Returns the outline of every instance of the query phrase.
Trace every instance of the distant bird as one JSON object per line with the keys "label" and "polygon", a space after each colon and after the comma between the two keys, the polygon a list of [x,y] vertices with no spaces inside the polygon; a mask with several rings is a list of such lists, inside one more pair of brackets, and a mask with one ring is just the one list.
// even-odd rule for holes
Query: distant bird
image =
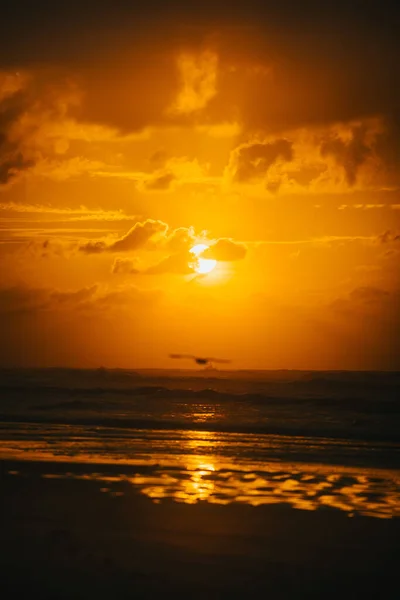
{"label": "distant bird", "polygon": [[207,366],[212,368],[213,363],[222,363],[226,364],[231,362],[231,360],[225,359],[221,359],[210,357],[198,357],[193,355],[183,354],[170,354],[170,358],[175,359],[190,359],[195,361],[198,365],[202,365]]}

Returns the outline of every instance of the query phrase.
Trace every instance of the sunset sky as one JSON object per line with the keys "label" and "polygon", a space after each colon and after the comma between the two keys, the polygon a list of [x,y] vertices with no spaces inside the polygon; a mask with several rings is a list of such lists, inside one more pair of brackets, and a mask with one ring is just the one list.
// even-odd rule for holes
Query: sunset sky
{"label": "sunset sky", "polygon": [[[0,366],[147,367],[178,367],[168,353],[191,353],[232,359],[234,369],[400,369],[400,57],[399,17],[390,3],[340,2],[241,2],[224,9],[223,2],[146,2],[142,9],[132,8],[137,3],[74,1],[48,8],[46,3],[10,2],[0,26]],[[199,260],[215,260],[216,267],[207,274],[199,273]],[[200,244],[206,247],[197,257],[190,249]]]}

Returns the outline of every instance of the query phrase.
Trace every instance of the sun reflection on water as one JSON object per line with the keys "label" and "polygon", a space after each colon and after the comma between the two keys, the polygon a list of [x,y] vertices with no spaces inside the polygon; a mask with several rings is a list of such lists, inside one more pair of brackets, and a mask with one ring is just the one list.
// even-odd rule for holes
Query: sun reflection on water
{"label": "sun reflection on water", "polygon": [[[203,502],[214,504],[228,504],[234,502],[255,506],[271,504],[285,504],[301,510],[336,509],[352,516],[357,514],[382,518],[400,517],[400,476],[399,471],[293,462],[274,458],[273,451],[283,441],[267,436],[247,440],[240,434],[225,434],[209,431],[182,431],[162,434],[154,431],[145,433],[147,437],[108,438],[108,443],[104,444],[104,439],[72,436],[59,438],[49,433],[49,442],[28,440],[3,441],[0,448],[2,457],[26,460],[47,461],[44,478],[67,477],[101,482],[101,491],[117,496],[127,492],[127,485],[157,503],[166,499],[188,504]],[[51,468],[55,463],[76,463],[79,467]],[[18,476],[16,472],[9,471],[10,476]],[[249,454],[250,443],[253,449]]]}

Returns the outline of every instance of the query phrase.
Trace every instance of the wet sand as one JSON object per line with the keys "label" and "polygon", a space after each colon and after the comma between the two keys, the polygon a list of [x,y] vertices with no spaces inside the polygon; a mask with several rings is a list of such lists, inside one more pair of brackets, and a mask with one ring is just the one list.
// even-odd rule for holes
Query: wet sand
{"label": "wet sand", "polygon": [[392,597],[398,586],[398,558],[400,554],[400,518],[380,519],[356,515],[351,517],[339,510],[327,507],[313,511],[297,510],[283,504],[255,507],[237,503],[222,505],[199,502],[191,505],[167,499],[155,503],[122,480],[109,486],[100,481],[65,477],[66,473],[79,472],[79,465],[56,463],[31,462],[1,461],[1,529],[2,533],[1,584],[3,598],[27,598],[35,595],[43,599],[73,598],[155,598],[161,595],[179,598],[367,598]]}

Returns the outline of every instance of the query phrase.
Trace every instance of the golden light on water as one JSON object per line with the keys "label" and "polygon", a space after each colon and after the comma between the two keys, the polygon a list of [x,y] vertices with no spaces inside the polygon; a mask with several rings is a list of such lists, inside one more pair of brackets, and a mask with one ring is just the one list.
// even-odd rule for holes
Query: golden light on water
{"label": "golden light on water", "polygon": [[[349,515],[362,515],[377,518],[391,518],[400,516],[400,481],[397,471],[391,470],[346,467],[342,466],[287,463],[276,461],[258,461],[245,457],[233,459],[224,455],[224,435],[213,432],[186,431],[180,441],[181,453],[156,453],[145,457],[136,455],[133,446],[131,457],[126,456],[120,465],[120,470],[109,472],[109,464],[115,463],[115,457],[103,452],[98,453],[90,441],[81,442],[77,453],[75,441],[71,443],[61,440],[49,446],[43,442],[19,441],[19,452],[24,454],[24,460],[34,460],[48,464],[52,461],[58,463],[86,463],[89,470],[83,474],[81,469],[75,473],[68,467],[64,470],[58,466],[55,470],[44,471],[43,478],[72,478],[98,481],[101,486],[100,491],[115,496],[128,494],[127,482],[133,486],[133,491],[141,493],[157,504],[167,498],[179,503],[194,504],[202,500],[212,504],[229,504],[235,502],[255,506],[274,504],[287,504],[297,509],[313,511],[328,507],[336,509]],[[0,445],[0,457],[7,458],[15,455],[15,442],[2,441]],[[18,471],[9,471],[10,476],[21,475]],[[92,465],[97,465],[94,473]]]}
{"label": "golden light on water", "polygon": [[191,265],[194,270],[199,274],[206,274],[212,272],[216,266],[217,261],[213,259],[209,259],[203,258],[200,256],[210,247],[205,244],[197,244],[190,249],[190,251],[194,256],[194,260]]}

